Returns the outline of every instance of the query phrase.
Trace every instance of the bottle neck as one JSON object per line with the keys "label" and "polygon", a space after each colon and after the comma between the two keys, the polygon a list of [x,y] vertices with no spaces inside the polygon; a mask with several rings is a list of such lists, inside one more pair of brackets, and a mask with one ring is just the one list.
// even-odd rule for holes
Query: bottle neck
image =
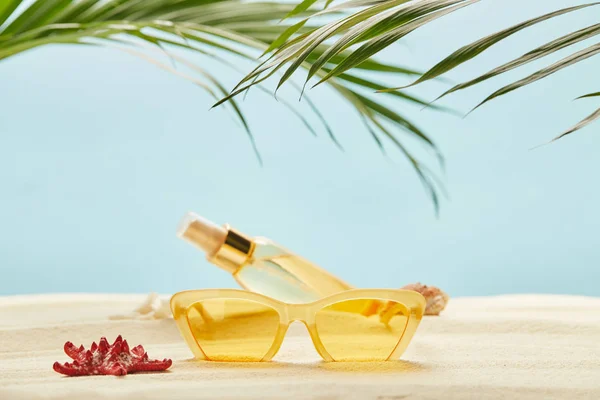
{"label": "bottle neck", "polygon": [[215,253],[207,257],[208,261],[216,265],[234,275],[248,260],[251,256],[255,248],[255,244],[251,238],[235,230],[228,225],[225,226],[227,233],[224,242]]}

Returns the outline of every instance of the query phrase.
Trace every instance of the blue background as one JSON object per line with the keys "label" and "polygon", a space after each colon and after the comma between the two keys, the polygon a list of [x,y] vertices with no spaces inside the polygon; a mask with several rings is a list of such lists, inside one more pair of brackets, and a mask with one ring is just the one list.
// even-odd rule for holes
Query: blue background
{"label": "blue background", "polygon": [[[236,287],[230,276],[207,263],[199,251],[175,237],[176,224],[186,211],[193,210],[217,222],[228,222],[246,233],[270,237],[360,287],[397,287],[416,281],[438,285],[454,296],[525,292],[600,295],[599,204],[599,123],[557,143],[532,151],[528,149],[548,140],[598,108],[597,100],[570,100],[600,88],[596,83],[600,57],[588,60],[533,85],[496,100],[463,119],[400,103],[393,106],[431,134],[447,158],[444,180],[451,198],[443,200],[439,219],[407,162],[389,145],[388,157],[382,155],[350,107],[326,87],[309,93],[331,122],[346,151],[338,151],[322,129],[315,139],[293,115],[269,96],[254,91],[243,104],[265,163],[260,168],[242,129],[222,110],[207,111],[213,100],[201,89],[142,60],[116,50],[71,45],[43,47],[0,62],[0,294],[48,292],[168,292],[201,287]],[[575,3],[571,1],[524,2],[514,0],[481,2],[422,29],[382,53],[381,59],[424,70],[463,44],[527,18]],[[449,75],[455,82],[472,77],[569,31],[597,22],[597,10],[587,9],[537,26],[504,42]],[[569,54],[575,47],[451,97],[442,103],[465,112],[497,88]],[[240,76],[206,59],[194,59],[232,85]],[[431,100],[447,86],[435,81],[409,91]],[[390,86],[405,83],[387,74],[376,78]],[[592,44],[594,40],[576,45],[577,50]]]}

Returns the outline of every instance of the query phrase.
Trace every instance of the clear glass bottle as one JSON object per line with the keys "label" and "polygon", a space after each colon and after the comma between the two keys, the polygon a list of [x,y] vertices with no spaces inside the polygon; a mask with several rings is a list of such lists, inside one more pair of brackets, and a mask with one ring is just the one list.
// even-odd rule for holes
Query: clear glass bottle
{"label": "clear glass bottle", "polygon": [[260,237],[250,237],[236,231],[227,225],[219,226],[193,213],[187,213],[178,230],[178,236],[190,242],[205,251],[208,261],[231,273],[237,282],[245,289],[262,294],[289,303],[300,303],[313,301],[332,294],[351,289],[350,285],[323,269],[266,238]]}

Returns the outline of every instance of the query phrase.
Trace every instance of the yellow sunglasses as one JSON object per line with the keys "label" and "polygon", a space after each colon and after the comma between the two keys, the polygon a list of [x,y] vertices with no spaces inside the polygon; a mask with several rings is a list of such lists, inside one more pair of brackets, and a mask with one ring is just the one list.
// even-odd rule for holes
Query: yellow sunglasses
{"label": "yellow sunglasses", "polygon": [[290,323],[294,321],[302,321],[306,326],[317,351],[325,361],[380,361],[399,358],[410,342],[422,318],[426,303],[421,293],[405,290],[370,289],[358,289],[341,292],[307,304],[287,304],[254,292],[230,289],[187,290],[173,295],[170,304],[177,326],[188,345],[198,359],[221,361],[268,361],[278,352]]}

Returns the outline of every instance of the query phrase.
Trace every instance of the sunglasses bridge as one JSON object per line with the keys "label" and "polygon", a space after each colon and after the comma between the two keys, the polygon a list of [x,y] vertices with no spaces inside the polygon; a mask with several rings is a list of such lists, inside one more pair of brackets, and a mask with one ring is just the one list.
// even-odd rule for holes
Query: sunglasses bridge
{"label": "sunglasses bridge", "polygon": [[314,319],[314,309],[309,309],[303,304],[287,304],[283,316],[290,322],[298,321],[305,322],[310,321]]}

